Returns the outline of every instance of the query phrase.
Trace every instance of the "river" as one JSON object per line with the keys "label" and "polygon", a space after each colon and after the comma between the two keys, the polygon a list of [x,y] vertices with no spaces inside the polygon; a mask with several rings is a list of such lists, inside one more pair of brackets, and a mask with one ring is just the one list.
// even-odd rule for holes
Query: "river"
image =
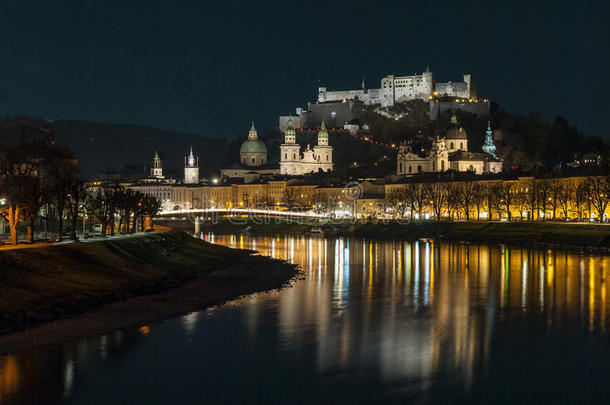
{"label": "river", "polygon": [[478,244],[442,243],[430,240],[392,241],[296,236],[204,235],[205,240],[233,247],[246,248],[299,264],[305,275],[290,288],[238,299],[224,306],[184,315],[164,322],[0,358],[0,403],[136,404],[303,403],[512,403],[608,403],[610,399],[610,344],[607,287],[610,258],[601,255]]}

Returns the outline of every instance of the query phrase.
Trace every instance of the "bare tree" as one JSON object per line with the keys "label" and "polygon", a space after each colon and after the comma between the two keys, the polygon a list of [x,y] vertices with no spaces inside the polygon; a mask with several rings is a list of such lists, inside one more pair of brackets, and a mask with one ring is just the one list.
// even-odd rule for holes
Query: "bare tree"
{"label": "bare tree", "polygon": [[282,196],[282,201],[285,206],[291,211],[298,205],[298,193],[295,187],[286,187]]}
{"label": "bare tree", "polygon": [[406,189],[407,195],[411,205],[411,216],[413,216],[413,210],[417,213],[419,218],[421,219],[423,210],[426,204],[427,198],[427,194],[426,187],[421,183],[408,183]]}
{"label": "bare tree", "polygon": [[587,181],[589,185],[590,196],[590,200],[597,213],[597,219],[600,223],[603,220],[604,214],[609,202],[610,194],[610,176],[606,175],[607,176],[599,176],[589,177]]}
{"label": "bare tree", "polygon": [[443,210],[446,206],[447,202],[448,194],[446,185],[441,183],[427,183],[425,188],[426,188],[427,197],[430,199],[434,215],[436,220],[440,220],[442,218],[442,214]]}
{"label": "bare tree", "polygon": [[479,183],[475,183],[473,190],[473,195],[472,199],[474,206],[476,210],[476,219],[480,221],[480,212],[484,206],[485,198],[485,187]]}
{"label": "bare tree", "polygon": [[569,219],[569,214],[570,204],[573,200],[575,193],[575,189],[574,185],[570,182],[563,184],[557,195],[557,203],[560,210],[564,219]]}
{"label": "bare tree", "polygon": [[485,184],[483,187],[484,202],[486,207],[488,211],[488,220],[491,221],[493,220],[493,209],[496,203],[497,196],[496,191],[496,186],[493,184]]}
{"label": "bare tree", "polygon": [[466,220],[470,220],[470,210],[474,202],[475,198],[475,192],[476,192],[474,183],[471,181],[465,181],[450,190],[450,195],[454,195],[457,202],[459,206],[465,214]]}
{"label": "bare tree", "polygon": [[66,205],[71,221],[71,225],[70,238],[73,240],[77,240],[76,230],[77,228],[79,215],[83,210],[86,193],[84,182],[76,177],[74,177],[69,189],[69,193],[66,197]]}
{"label": "bare tree", "polygon": [[494,187],[496,195],[496,206],[499,211],[506,213],[508,221],[511,221],[512,216],[511,209],[513,202],[514,196],[515,196],[513,183],[507,182],[501,182]]}
{"label": "bare tree", "polygon": [[590,204],[590,197],[589,199],[590,194],[589,183],[586,181],[580,181],[576,186],[574,192],[574,200],[578,221],[582,221],[584,216],[583,212],[586,205]]}
{"label": "bare tree", "polygon": [[551,191],[552,187],[549,179],[542,179],[537,182],[538,187],[537,200],[537,204],[542,213],[543,221],[548,219],[547,211],[550,204],[551,195]]}

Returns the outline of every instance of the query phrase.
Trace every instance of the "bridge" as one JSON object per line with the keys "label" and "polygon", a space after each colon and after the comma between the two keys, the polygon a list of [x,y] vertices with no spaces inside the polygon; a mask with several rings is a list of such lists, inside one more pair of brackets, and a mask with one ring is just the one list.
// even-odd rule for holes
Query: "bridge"
{"label": "bridge", "polygon": [[288,210],[284,211],[257,209],[239,208],[207,208],[203,209],[190,209],[164,210],[159,212],[158,216],[166,216],[203,215],[229,215],[268,216],[296,218],[316,218],[320,219],[329,218],[329,214],[320,214],[309,211],[305,212],[293,211]]}

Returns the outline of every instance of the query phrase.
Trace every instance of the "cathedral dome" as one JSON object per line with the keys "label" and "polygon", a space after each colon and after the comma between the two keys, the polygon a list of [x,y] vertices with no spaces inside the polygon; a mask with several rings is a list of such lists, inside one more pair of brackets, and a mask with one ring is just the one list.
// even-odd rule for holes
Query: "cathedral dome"
{"label": "cathedral dome", "polygon": [[457,121],[457,117],[454,113],[451,118],[451,125],[448,129],[445,136],[446,139],[467,139],[467,135],[466,131],[462,127],[458,125]]}
{"label": "cathedral dome", "polygon": [[240,148],[240,159],[241,163],[247,166],[259,166],[265,164],[267,160],[267,149],[265,143],[258,139],[257,132],[253,122],[247,140],[243,142]]}
{"label": "cathedral dome", "polygon": [[242,143],[240,150],[240,153],[267,153],[267,149],[265,143],[262,141],[258,139],[255,140],[249,139]]}
{"label": "cathedral dome", "polygon": [[467,134],[465,130],[461,127],[450,127],[447,131],[445,137],[447,139],[467,139]]}

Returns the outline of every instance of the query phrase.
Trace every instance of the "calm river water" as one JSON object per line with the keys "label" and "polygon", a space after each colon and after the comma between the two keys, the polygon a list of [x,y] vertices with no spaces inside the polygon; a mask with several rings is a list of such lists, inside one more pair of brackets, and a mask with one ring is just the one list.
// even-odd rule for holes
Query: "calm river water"
{"label": "calm river water", "polygon": [[608,287],[610,272],[610,257],[551,250],[537,250],[494,245],[438,243],[433,241],[398,242],[340,238],[203,234],[206,240],[234,247],[255,249],[263,254],[298,262],[306,276],[291,288],[240,299],[220,308],[193,313],[158,324],[114,332],[103,336],[0,358],[0,403],[138,404],[305,403],[513,403],[610,403],[610,351]]}

